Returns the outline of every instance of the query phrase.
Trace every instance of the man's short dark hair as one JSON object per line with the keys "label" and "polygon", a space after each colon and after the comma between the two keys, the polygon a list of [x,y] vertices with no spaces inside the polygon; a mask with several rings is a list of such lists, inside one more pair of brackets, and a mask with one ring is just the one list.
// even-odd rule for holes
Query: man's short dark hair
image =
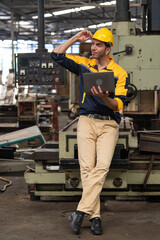
{"label": "man's short dark hair", "polygon": [[104,42],[106,47],[108,48],[109,47],[110,48],[111,47],[111,43],[107,42]]}

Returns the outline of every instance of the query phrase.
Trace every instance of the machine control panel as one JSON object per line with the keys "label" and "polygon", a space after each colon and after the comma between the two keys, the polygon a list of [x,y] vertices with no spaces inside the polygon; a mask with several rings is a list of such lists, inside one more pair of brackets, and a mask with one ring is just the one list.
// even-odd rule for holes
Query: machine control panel
{"label": "machine control panel", "polygon": [[49,53],[44,52],[42,53],[26,53],[18,54],[17,58],[18,74],[18,84],[21,85],[64,85],[66,82],[66,69],[65,69],[55,62],[52,59]]}

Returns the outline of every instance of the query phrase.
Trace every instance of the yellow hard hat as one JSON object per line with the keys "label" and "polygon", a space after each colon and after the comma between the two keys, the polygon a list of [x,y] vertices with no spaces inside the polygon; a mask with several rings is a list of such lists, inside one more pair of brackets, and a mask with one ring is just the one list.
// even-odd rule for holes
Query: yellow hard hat
{"label": "yellow hard hat", "polygon": [[113,35],[111,31],[106,28],[102,28],[98,30],[97,30],[92,37],[93,38],[99,40],[103,42],[111,43],[112,47],[113,45]]}

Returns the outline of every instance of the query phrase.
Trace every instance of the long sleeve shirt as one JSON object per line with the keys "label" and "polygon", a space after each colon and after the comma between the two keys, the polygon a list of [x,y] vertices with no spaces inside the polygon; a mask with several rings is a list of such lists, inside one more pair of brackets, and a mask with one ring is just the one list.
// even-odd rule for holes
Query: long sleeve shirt
{"label": "long sleeve shirt", "polygon": [[128,87],[128,79],[126,71],[124,69],[114,62],[113,58],[110,55],[110,61],[107,67],[100,70],[100,72],[104,72],[113,71],[114,73],[115,92],[113,93],[109,93],[109,97],[116,100],[118,102],[118,106],[117,111],[114,111],[105,104],[99,97],[91,95],[85,93],[84,89],[83,78],[83,73],[92,72],[98,72],[98,68],[96,64],[96,59],[89,59],[84,57],[71,55],[69,54],[60,54],[53,52],[52,51],[51,56],[53,60],[73,73],[79,75],[79,114],[81,115],[92,114],[98,114],[106,116],[110,116],[113,119],[119,124],[121,120],[121,117],[119,112],[123,107],[124,102],[125,104]]}

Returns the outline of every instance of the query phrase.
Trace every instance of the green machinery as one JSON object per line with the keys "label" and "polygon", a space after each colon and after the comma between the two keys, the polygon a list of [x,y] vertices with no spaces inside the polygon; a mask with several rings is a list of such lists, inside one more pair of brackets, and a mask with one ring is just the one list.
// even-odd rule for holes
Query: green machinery
{"label": "green machinery", "polygon": [[159,114],[160,108],[159,106],[160,96],[159,92],[160,88],[159,80],[160,72],[160,47],[159,43],[160,39],[160,16],[159,18],[160,2],[157,0],[141,0],[143,17],[142,22],[142,29],[137,29],[134,23],[130,21],[129,1],[125,0],[122,0],[117,2],[117,9],[115,13],[115,22],[113,22],[111,28],[114,38],[114,46],[112,50],[113,56],[116,62],[126,70],[128,74],[129,80],[128,103],[124,108],[124,114],[133,118],[134,125],[136,130],[144,129],[160,129],[160,123]]}
{"label": "green machinery", "polygon": [[128,104],[124,108],[124,114],[130,116],[134,118],[134,122],[136,129],[145,128],[156,128],[155,125],[159,123],[158,117],[159,111],[158,100],[159,102],[159,92],[160,88],[159,81],[160,70],[159,66],[160,62],[160,54],[159,56],[160,48],[159,43],[160,39],[160,35],[136,35],[134,25],[132,22],[114,22],[112,25],[112,30],[114,34],[115,32],[114,41],[115,45],[114,46],[113,52],[117,54],[114,58],[117,63],[121,66],[125,68],[128,74],[130,83],[129,84],[129,89],[130,97]]}
{"label": "green machinery", "polygon": [[[121,121],[119,137],[113,158],[110,170],[103,187],[102,195],[107,196],[155,196],[160,195],[160,144],[159,93],[160,87],[159,83],[160,69],[160,47],[159,43],[160,39],[160,17],[158,13],[160,9],[160,2],[156,0],[148,1],[141,1],[144,9],[143,29],[143,33],[135,29],[134,23],[130,21],[129,1],[125,0],[117,1],[116,21],[112,25],[111,29],[114,35],[114,46],[112,51],[116,62],[120,65],[125,68],[128,73],[130,83],[127,104],[124,108],[122,121]],[[72,196],[81,195],[82,190],[78,160],[78,153],[76,137],[77,118],[59,133],[59,143],[54,143],[50,142],[45,144],[34,153],[35,166],[35,170],[31,169],[27,170],[24,175],[26,183],[29,185],[31,199],[36,199],[45,196]],[[144,23],[147,15],[148,24]]]}
{"label": "green machinery", "polygon": [[[160,180],[159,176],[160,166],[160,141],[159,132],[151,132],[145,131],[139,132],[139,145],[138,142],[136,132],[134,131],[132,121],[128,118],[124,118],[121,123],[119,137],[112,162],[110,171],[107,177],[103,187],[102,195],[107,196],[117,196],[121,195],[134,196],[149,196],[160,195]],[[68,126],[60,132],[59,139],[59,143],[53,142],[48,142],[41,146],[33,155],[35,162],[35,170],[29,168],[25,173],[25,180],[29,186],[30,194],[32,200],[45,196],[72,196],[81,195],[82,188],[78,161],[76,129],[78,119],[76,119]]]}

